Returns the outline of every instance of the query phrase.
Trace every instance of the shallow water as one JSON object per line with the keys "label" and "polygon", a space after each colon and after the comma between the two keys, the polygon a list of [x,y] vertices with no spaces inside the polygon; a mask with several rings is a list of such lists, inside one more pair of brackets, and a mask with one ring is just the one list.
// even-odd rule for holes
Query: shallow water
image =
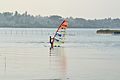
{"label": "shallow water", "polygon": [[96,29],[68,29],[67,32],[65,43],[62,47],[58,48],[55,48],[51,50],[49,48],[49,43],[48,45],[49,37],[51,34],[52,36],[56,29],[47,29],[41,28],[43,29],[37,28],[19,28],[15,29],[5,28],[6,29],[1,28],[0,31],[0,80],[119,80],[120,78],[120,49],[120,36],[118,35],[106,35],[96,34]]}

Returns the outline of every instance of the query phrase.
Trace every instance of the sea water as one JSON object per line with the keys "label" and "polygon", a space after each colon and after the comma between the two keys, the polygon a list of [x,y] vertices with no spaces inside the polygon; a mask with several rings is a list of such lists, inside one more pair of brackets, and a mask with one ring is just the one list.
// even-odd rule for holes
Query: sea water
{"label": "sea water", "polygon": [[119,80],[120,78],[120,35],[104,34],[96,34],[97,29],[86,29],[72,28],[67,30],[66,35],[65,44],[58,48],[50,49],[49,40],[49,36],[53,36],[56,29],[48,28],[0,28],[0,80]]}

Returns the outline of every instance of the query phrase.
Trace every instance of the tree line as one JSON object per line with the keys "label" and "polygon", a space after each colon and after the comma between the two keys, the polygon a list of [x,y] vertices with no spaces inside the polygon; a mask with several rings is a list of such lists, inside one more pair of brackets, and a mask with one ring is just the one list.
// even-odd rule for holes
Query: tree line
{"label": "tree line", "polygon": [[76,18],[70,17],[64,18],[58,15],[46,16],[43,17],[43,16],[38,15],[34,16],[29,14],[26,12],[25,12],[22,14],[18,13],[20,12],[15,11],[14,13],[12,12],[6,12],[0,13],[0,27],[3,28],[55,28],[59,26],[61,22],[65,19],[67,19],[69,23],[69,27],[72,28],[120,28],[120,20],[119,18],[113,19],[109,18],[101,19],[96,19],[92,20],[88,19],[89,20],[82,18]]}

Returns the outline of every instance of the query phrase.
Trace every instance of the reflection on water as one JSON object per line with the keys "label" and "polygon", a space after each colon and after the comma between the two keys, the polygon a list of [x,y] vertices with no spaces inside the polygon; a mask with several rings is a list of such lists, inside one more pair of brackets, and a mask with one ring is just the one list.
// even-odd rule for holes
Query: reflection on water
{"label": "reflection on water", "polygon": [[4,72],[6,72],[7,66],[6,59],[7,61],[6,57],[6,55],[4,59],[5,59],[5,67]]}
{"label": "reflection on water", "polygon": [[57,72],[58,70],[60,77],[61,80],[65,80],[66,78],[66,72],[67,68],[66,70],[67,66],[67,62],[66,59],[67,61],[66,56],[64,50],[64,48],[62,47],[56,47],[51,49],[50,47],[50,66],[52,71],[53,69],[53,72],[55,68]]}
{"label": "reflection on water", "polygon": [[67,78],[66,73],[67,75],[67,61],[65,52],[63,47],[55,48],[47,51],[47,49],[48,47],[40,49],[41,48],[34,48],[34,47],[32,48],[14,48],[0,48],[0,79],[3,80],[66,80]]}

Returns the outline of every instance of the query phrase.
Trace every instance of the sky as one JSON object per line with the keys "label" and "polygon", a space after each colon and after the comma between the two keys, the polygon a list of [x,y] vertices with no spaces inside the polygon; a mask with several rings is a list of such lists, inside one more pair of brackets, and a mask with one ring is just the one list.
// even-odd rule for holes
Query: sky
{"label": "sky", "polygon": [[76,18],[76,17],[80,18],[91,19],[96,19],[94,18],[98,19],[111,17],[112,18],[120,18],[120,0],[0,0],[0,12],[13,12],[17,11],[21,13],[24,13],[26,11],[32,15],[51,16],[49,15],[59,15],[63,17],[71,17]]}

